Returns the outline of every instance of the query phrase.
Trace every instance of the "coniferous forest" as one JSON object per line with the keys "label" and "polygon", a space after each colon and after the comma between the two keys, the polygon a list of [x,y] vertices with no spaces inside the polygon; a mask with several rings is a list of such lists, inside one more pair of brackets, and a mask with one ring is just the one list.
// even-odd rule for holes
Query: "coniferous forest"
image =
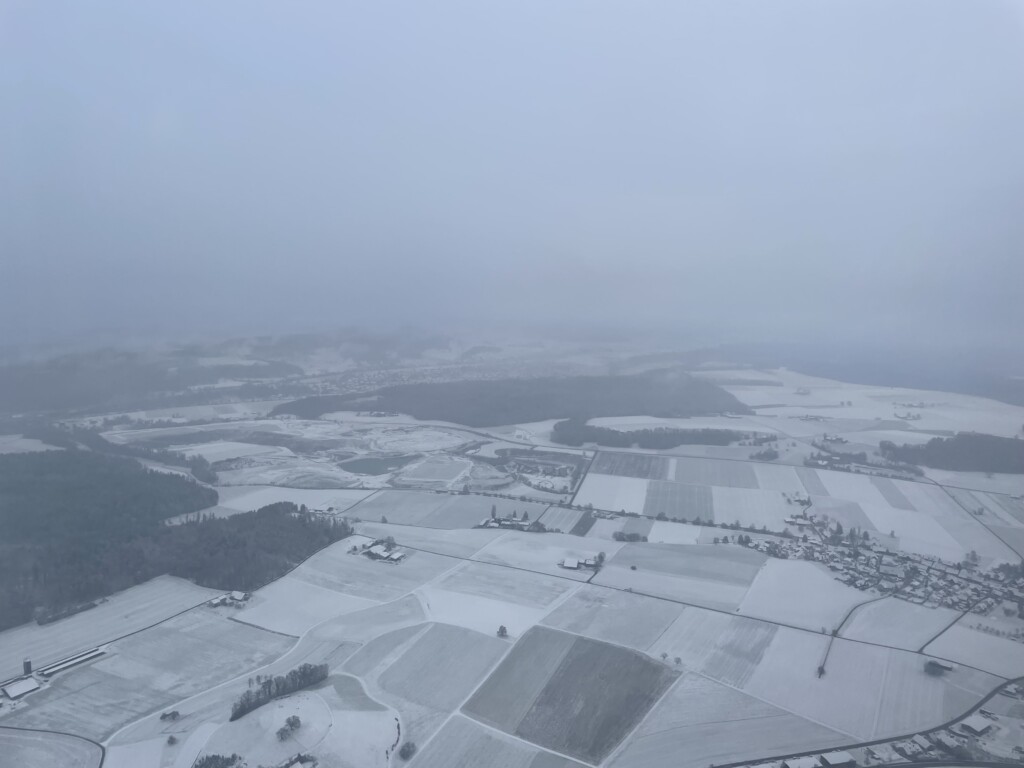
{"label": "coniferous forest", "polygon": [[315,519],[287,501],[227,518],[203,518],[180,524],[164,524],[166,520],[205,509],[218,503],[216,491],[182,476],[148,470],[134,460],[77,450],[0,455],[0,629],[11,627],[71,606],[97,599],[163,574],[178,576],[212,588],[250,590],[278,577],[315,551],[349,534],[346,524]]}

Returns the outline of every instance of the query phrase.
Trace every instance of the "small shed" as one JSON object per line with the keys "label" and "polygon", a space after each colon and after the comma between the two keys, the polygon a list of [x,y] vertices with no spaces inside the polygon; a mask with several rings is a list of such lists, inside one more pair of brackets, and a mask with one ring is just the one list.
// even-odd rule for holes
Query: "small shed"
{"label": "small shed", "polygon": [[783,761],[782,768],[820,768],[818,758],[811,756],[806,756],[804,757],[792,758]]}
{"label": "small shed", "polygon": [[567,558],[562,561],[561,565],[563,568],[577,570],[579,569],[579,563],[578,559],[571,558]]}
{"label": "small shed", "polygon": [[933,747],[932,743],[922,735],[919,734],[912,737],[911,741],[919,747],[922,751],[926,752],[930,751]]}

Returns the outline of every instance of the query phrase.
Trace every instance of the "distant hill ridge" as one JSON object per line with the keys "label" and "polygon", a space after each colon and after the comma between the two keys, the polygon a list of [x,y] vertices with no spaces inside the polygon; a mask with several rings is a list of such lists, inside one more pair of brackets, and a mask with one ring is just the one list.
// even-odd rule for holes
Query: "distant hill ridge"
{"label": "distant hill ridge", "polygon": [[638,375],[559,377],[415,384],[391,386],[368,394],[313,396],[282,404],[273,410],[271,415],[292,415],[302,418],[314,419],[333,411],[371,409],[404,413],[418,419],[447,421],[474,427],[482,427],[570,418],[583,419],[601,416],[624,416],[687,417],[727,412],[751,413],[750,409],[716,384],[678,372],[657,372]]}

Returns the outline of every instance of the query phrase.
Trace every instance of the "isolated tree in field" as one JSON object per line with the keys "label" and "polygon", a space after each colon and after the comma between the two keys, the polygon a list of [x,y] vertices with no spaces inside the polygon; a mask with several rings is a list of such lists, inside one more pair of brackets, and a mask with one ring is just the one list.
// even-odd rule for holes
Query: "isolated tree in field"
{"label": "isolated tree in field", "polygon": [[167,744],[171,746],[175,745],[177,743],[178,739],[172,734],[168,736],[167,740]]}
{"label": "isolated tree in field", "polygon": [[408,741],[401,746],[399,753],[399,757],[404,760],[409,760],[416,752],[417,747],[414,742]]}
{"label": "isolated tree in field", "polygon": [[288,739],[291,733],[290,729],[287,728],[287,726],[282,726],[276,733],[277,737],[280,741],[284,741]]}
{"label": "isolated tree in field", "polygon": [[292,715],[287,718],[285,723],[288,728],[294,731],[301,727],[301,722],[300,718],[296,715]]}
{"label": "isolated tree in field", "polygon": [[491,510],[491,514],[490,515],[492,520],[496,520],[497,516],[496,505],[492,504]]}
{"label": "isolated tree in field", "polygon": [[511,519],[516,520],[518,519],[518,514],[517,510],[513,510],[511,517]]}
{"label": "isolated tree in field", "polygon": [[387,524],[388,522],[387,517],[382,515],[381,517],[381,521],[379,521],[383,524]]}
{"label": "isolated tree in field", "polygon": [[497,636],[500,638],[505,638],[509,635],[507,629],[504,625],[500,625],[497,631]]}
{"label": "isolated tree in field", "polygon": [[528,511],[524,511],[522,518],[522,521],[526,522],[529,521],[529,516]]}
{"label": "isolated tree in field", "polygon": [[601,551],[597,555],[595,560],[596,564],[599,568],[603,566],[604,562],[605,562],[606,556],[605,552]]}
{"label": "isolated tree in field", "polygon": [[662,652],[661,655],[661,657],[663,661],[667,661],[668,657],[668,655],[666,652]]}
{"label": "isolated tree in field", "polygon": [[674,658],[674,662],[677,666],[680,665],[681,665],[681,658],[677,656],[675,657]]}

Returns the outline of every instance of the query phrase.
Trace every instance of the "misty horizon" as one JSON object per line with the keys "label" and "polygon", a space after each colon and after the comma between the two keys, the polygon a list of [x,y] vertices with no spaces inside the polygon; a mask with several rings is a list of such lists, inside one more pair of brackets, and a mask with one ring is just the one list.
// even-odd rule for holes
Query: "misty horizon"
{"label": "misty horizon", "polygon": [[1010,2],[787,2],[750,2],[481,6],[456,2],[409,7],[326,5],[298,9],[251,3],[157,8],[123,4],[54,9],[46,4],[10,3],[0,14],[0,238],[5,277],[0,283],[0,319],[11,342],[274,333],[338,327],[599,327],[686,334],[716,342],[774,339],[869,341],[880,334],[930,344],[1012,343],[1005,331],[1021,326],[1024,240],[1024,14]]}

